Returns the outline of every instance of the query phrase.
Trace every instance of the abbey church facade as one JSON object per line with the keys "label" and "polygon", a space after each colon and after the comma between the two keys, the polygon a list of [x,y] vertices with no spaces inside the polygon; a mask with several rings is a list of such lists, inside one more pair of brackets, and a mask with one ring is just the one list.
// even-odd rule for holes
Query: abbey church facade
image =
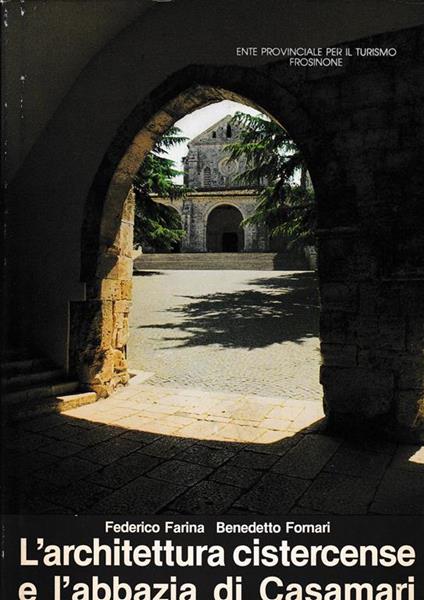
{"label": "abbey church facade", "polygon": [[232,122],[232,116],[228,115],[200,134],[188,144],[188,153],[184,159],[184,183],[191,191],[183,198],[171,201],[162,199],[157,201],[171,206],[177,210],[181,216],[182,226],[186,233],[181,243],[181,252],[266,252],[269,248],[269,237],[265,226],[257,225],[242,225],[242,221],[254,213],[258,200],[257,191],[240,181],[238,176],[245,171],[246,164],[245,159],[228,161],[227,145],[237,139],[240,134],[240,127]]}

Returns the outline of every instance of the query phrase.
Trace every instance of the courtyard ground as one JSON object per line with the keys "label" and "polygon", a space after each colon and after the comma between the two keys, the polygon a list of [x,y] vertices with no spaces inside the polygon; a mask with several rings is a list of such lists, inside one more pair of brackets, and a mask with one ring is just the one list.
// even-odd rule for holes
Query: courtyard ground
{"label": "courtyard ground", "polygon": [[404,446],[378,440],[346,441],[325,435],[320,430],[322,413],[320,403],[229,393],[216,393],[199,390],[152,386],[134,378],[130,385],[106,399],[56,415],[42,417],[28,421],[6,431],[3,444],[8,477],[4,484],[6,492],[6,511],[14,513],[141,514],[244,514],[248,515],[321,514],[424,514],[424,450],[418,446]]}
{"label": "courtyard ground", "polygon": [[133,279],[134,284],[128,349],[129,367],[153,373],[150,384],[175,387],[193,387],[210,391],[237,392],[274,396],[295,400],[320,401],[323,392],[319,382],[318,293],[315,275],[310,272],[243,271],[144,271]]}
{"label": "courtyard ground", "polygon": [[346,441],[325,434],[318,374],[316,286],[311,273],[207,272],[166,272],[136,278],[130,351],[131,365],[141,370],[127,386],[106,399],[59,414],[39,417],[5,428],[3,445],[5,452],[5,510],[12,513],[142,514],[243,514],[247,515],[310,514],[424,514],[424,448],[375,440]]}

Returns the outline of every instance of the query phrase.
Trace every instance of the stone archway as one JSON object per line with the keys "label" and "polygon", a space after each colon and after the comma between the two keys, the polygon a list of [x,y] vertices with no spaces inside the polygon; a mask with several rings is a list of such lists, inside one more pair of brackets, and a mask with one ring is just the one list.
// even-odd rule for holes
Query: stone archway
{"label": "stone archway", "polygon": [[[86,283],[87,301],[71,302],[70,364],[84,387],[94,391],[101,397],[109,395],[118,385],[126,383],[129,379],[126,357],[126,348],[129,330],[128,317],[131,303],[133,252],[134,195],[132,191],[132,180],[144,158],[161,135],[180,118],[200,107],[226,99],[230,99],[253,106],[270,115],[283,103],[287,118],[272,117],[296,131],[295,139],[308,155],[304,142],[320,139],[319,131],[314,132],[302,107],[288,91],[258,73],[252,77],[249,70],[236,67],[232,73],[228,69],[193,67],[185,70],[167,81],[147,99],[135,108],[114,139],[96,175],[88,197],[82,234],[81,279]],[[265,107],[261,98],[268,102]]]}
{"label": "stone archway", "polygon": [[227,204],[221,204],[213,209],[209,214],[207,220],[207,252],[242,252],[244,249],[244,231],[242,225],[243,216],[239,209],[234,206]]}
{"label": "stone archway", "polygon": [[[330,426],[342,431],[369,430],[405,439],[416,439],[421,436],[424,413],[423,382],[423,359],[412,334],[412,323],[419,320],[419,309],[410,290],[415,288],[420,299],[420,283],[413,284],[403,272],[402,255],[393,251],[393,219],[382,206],[383,191],[391,187],[391,179],[386,177],[383,157],[379,176],[373,172],[374,165],[391,141],[387,136],[375,146],[367,134],[369,125],[363,114],[371,98],[359,85],[355,103],[347,103],[339,93],[340,78],[307,78],[304,71],[286,73],[289,85],[285,88],[282,72],[277,79],[253,69],[204,67],[196,66],[175,74],[134,109],[115,137],[95,177],[87,203],[82,240],[82,280],[86,282],[87,300],[71,305],[71,363],[83,383],[103,397],[128,379],[125,355],[131,294],[133,196],[131,192],[132,177],[158,137],[178,119],[199,107],[227,98],[245,102],[248,97],[252,104],[285,126],[306,157],[314,186],[318,205],[318,239],[321,316],[320,334],[322,359],[321,380],[324,390],[324,403]],[[359,76],[354,70],[343,74],[344,85],[356,88]],[[367,143],[373,151],[373,164],[357,153],[356,139],[362,150]],[[340,117],[356,126],[355,136],[344,137]],[[388,99],[384,96],[371,99],[383,111]],[[399,343],[403,346],[401,359],[395,359],[399,352]],[[327,103],[320,102],[325,97],[333,100]],[[389,316],[396,310],[398,315],[395,319]],[[401,305],[398,298],[407,299]]]}

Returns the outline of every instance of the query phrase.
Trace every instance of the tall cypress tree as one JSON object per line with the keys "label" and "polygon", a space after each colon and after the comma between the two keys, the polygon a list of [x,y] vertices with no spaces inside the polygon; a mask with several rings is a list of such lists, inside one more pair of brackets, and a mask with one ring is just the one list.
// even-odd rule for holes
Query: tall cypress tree
{"label": "tall cypress tree", "polygon": [[255,213],[244,221],[244,223],[264,223],[268,226],[271,237],[282,235],[289,239],[289,245],[299,244],[306,245],[314,245],[316,221],[316,214],[313,188],[309,181],[305,160],[298,147],[283,128],[273,121],[263,117],[239,112],[234,115],[232,122],[240,126],[240,135],[238,140],[226,145],[229,161],[242,157],[246,158],[246,169],[236,177],[240,183],[246,183],[256,189],[259,199]]}
{"label": "tall cypress tree", "polygon": [[188,138],[183,137],[179,128],[171,127],[157,142],[150,153],[146,157],[133,181],[135,196],[134,245],[153,249],[157,251],[173,251],[184,236],[179,215],[175,209],[154,201],[151,196],[153,194],[173,200],[182,196],[189,190],[185,187],[174,183],[173,178],[182,173],[175,168],[175,163],[166,156],[170,148],[185,141]]}

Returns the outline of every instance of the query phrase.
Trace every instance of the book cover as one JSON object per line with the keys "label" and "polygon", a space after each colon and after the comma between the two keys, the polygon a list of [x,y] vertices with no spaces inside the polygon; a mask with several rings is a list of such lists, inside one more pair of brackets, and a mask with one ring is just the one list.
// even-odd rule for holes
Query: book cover
{"label": "book cover", "polygon": [[2,148],[4,211],[2,378],[2,596],[8,600],[193,600],[419,600],[423,598],[424,426],[424,109],[424,2],[416,0],[242,0],[5,0],[2,5]]}

